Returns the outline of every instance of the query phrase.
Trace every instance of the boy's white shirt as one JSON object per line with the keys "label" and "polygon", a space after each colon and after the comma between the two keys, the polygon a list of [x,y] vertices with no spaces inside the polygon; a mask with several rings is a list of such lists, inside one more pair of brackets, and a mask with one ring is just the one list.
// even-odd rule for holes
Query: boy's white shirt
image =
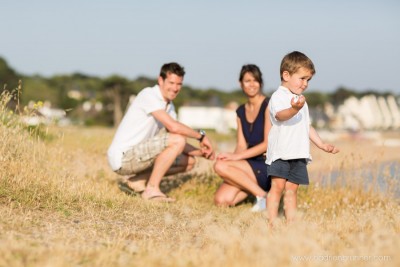
{"label": "boy's white shirt", "polygon": [[280,86],[272,95],[269,102],[270,108],[270,117],[272,125],[268,138],[268,144],[266,164],[270,165],[274,161],[278,159],[287,160],[304,158],[311,162],[310,147],[310,141],[309,137],[310,129],[310,120],[308,106],[306,102],[297,114],[290,119],[285,121],[278,121],[275,117],[278,112],[291,107],[291,99],[297,94],[293,94],[287,87]]}
{"label": "boy's white shirt", "polygon": [[120,124],[117,130],[113,140],[107,152],[108,160],[110,165],[113,170],[118,170],[121,166],[123,153],[135,145],[140,143],[156,135],[164,126],[153,117],[151,113],[158,110],[165,110],[172,118],[176,119],[177,117],[173,103],[167,104],[162,95],[159,86],[155,85],[154,87],[149,87],[142,90],[137,96],[129,107]]}

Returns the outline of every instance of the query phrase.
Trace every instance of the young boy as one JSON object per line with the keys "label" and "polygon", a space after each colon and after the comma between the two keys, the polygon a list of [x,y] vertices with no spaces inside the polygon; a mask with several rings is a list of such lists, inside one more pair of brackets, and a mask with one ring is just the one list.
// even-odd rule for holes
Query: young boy
{"label": "young boy", "polygon": [[300,184],[309,184],[309,180],[306,165],[311,160],[309,139],[319,148],[326,152],[335,154],[340,151],[334,146],[323,142],[315,130],[310,124],[310,120],[308,108],[305,97],[302,94],[307,88],[309,82],[315,73],[315,69],[313,63],[307,56],[300,52],[295,51],[286,55],[282,60],[280,69],[281,81],[281,85],[273,94],[269,102],[270,108],[270,118],[272,123],[272,127],[269,133],[268,142],[267,157],[266,162],[268,166],[268,173],[271,178],[272,182],[271,188],[268,195],[267,206],[268,215],[271,226],[278,215],[279,202],[284,191],[284,209],[287,222],[293,221],[295,217],[297,206],[297,190]]}

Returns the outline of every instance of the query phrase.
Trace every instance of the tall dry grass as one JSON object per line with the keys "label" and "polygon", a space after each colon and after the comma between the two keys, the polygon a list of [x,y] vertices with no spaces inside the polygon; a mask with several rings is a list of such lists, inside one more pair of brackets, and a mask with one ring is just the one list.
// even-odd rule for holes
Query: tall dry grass
{"label": "tall dry grass", "polygon": [[[251,202],[234,208],[217,208],[212,204],[213,194],[220,181],[211,171],[209,162],[200,160],[198,167],[189,174],[176,177],[163,183],[163,188],[179,200],[172,204],[145,202],[138,197],[128,196],[117,190],[116,182],[117,176],[110,171],[106,161],[105,152],[114,133],[114,129],[98,128],[49,128],[44,130],[53,138],[40,138],[18,123],[18,118],[2,106],[1,115],[3,119],[0,128],[0,266],[217,266],[399,266],[400,228],[400,212],[399,199],[364,188],[364,181],[358,170],[364,166],[380,163],[377,155],[399,161],[399,155],[394,156],[390,148],[377,147],[368,149],[370,155],[352,142],[340,141],[341,154],[327,156],[314,150],[314,162],[309,168],[313,183],[307,187],[301,187],[299,194],[299,221],[292,225],[286,225],[284,219],[273,229],[268,229],[265,212],[254,214],[249,211]],[[345,186],[332,185],[323,187],[319,177],[331,170],[354,171],[342,176],[347,182]]]}

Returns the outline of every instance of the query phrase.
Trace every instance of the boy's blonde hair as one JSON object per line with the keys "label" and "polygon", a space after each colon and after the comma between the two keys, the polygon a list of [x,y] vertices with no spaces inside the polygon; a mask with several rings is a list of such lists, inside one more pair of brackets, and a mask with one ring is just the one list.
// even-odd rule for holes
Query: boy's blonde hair
{"label": "boy's blonde hair", "polygon": [[297,51],[292,51],[294,52],[289,53],[283,58],[281,62],[280,71],[281,81],[283,81],[283,72],[286,71],[291,75],[295,73],[302,67],[307,69],[311,71],[312,75],[316,73],[313,62],[306,55],[302,53]]}

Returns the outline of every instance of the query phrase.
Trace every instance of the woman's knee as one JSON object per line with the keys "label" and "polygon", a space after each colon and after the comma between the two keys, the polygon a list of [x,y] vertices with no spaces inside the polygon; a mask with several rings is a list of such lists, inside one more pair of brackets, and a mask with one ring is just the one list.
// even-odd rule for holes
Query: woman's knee
{"label": "woman's knee", "polygon": [[217,160],[214,164],[214,170],[217,174],[221,176],[224,172],[225,174],[226,166],[227,166],[226,162],[219,160]]}
{"label": "woman's knee", "polygon": [[234,205],[232,201],[233,200],[230,200],[223,195],[216,194],[214,197],[214,203],[216,206],[223,207],[227,207],[232,206]]}

